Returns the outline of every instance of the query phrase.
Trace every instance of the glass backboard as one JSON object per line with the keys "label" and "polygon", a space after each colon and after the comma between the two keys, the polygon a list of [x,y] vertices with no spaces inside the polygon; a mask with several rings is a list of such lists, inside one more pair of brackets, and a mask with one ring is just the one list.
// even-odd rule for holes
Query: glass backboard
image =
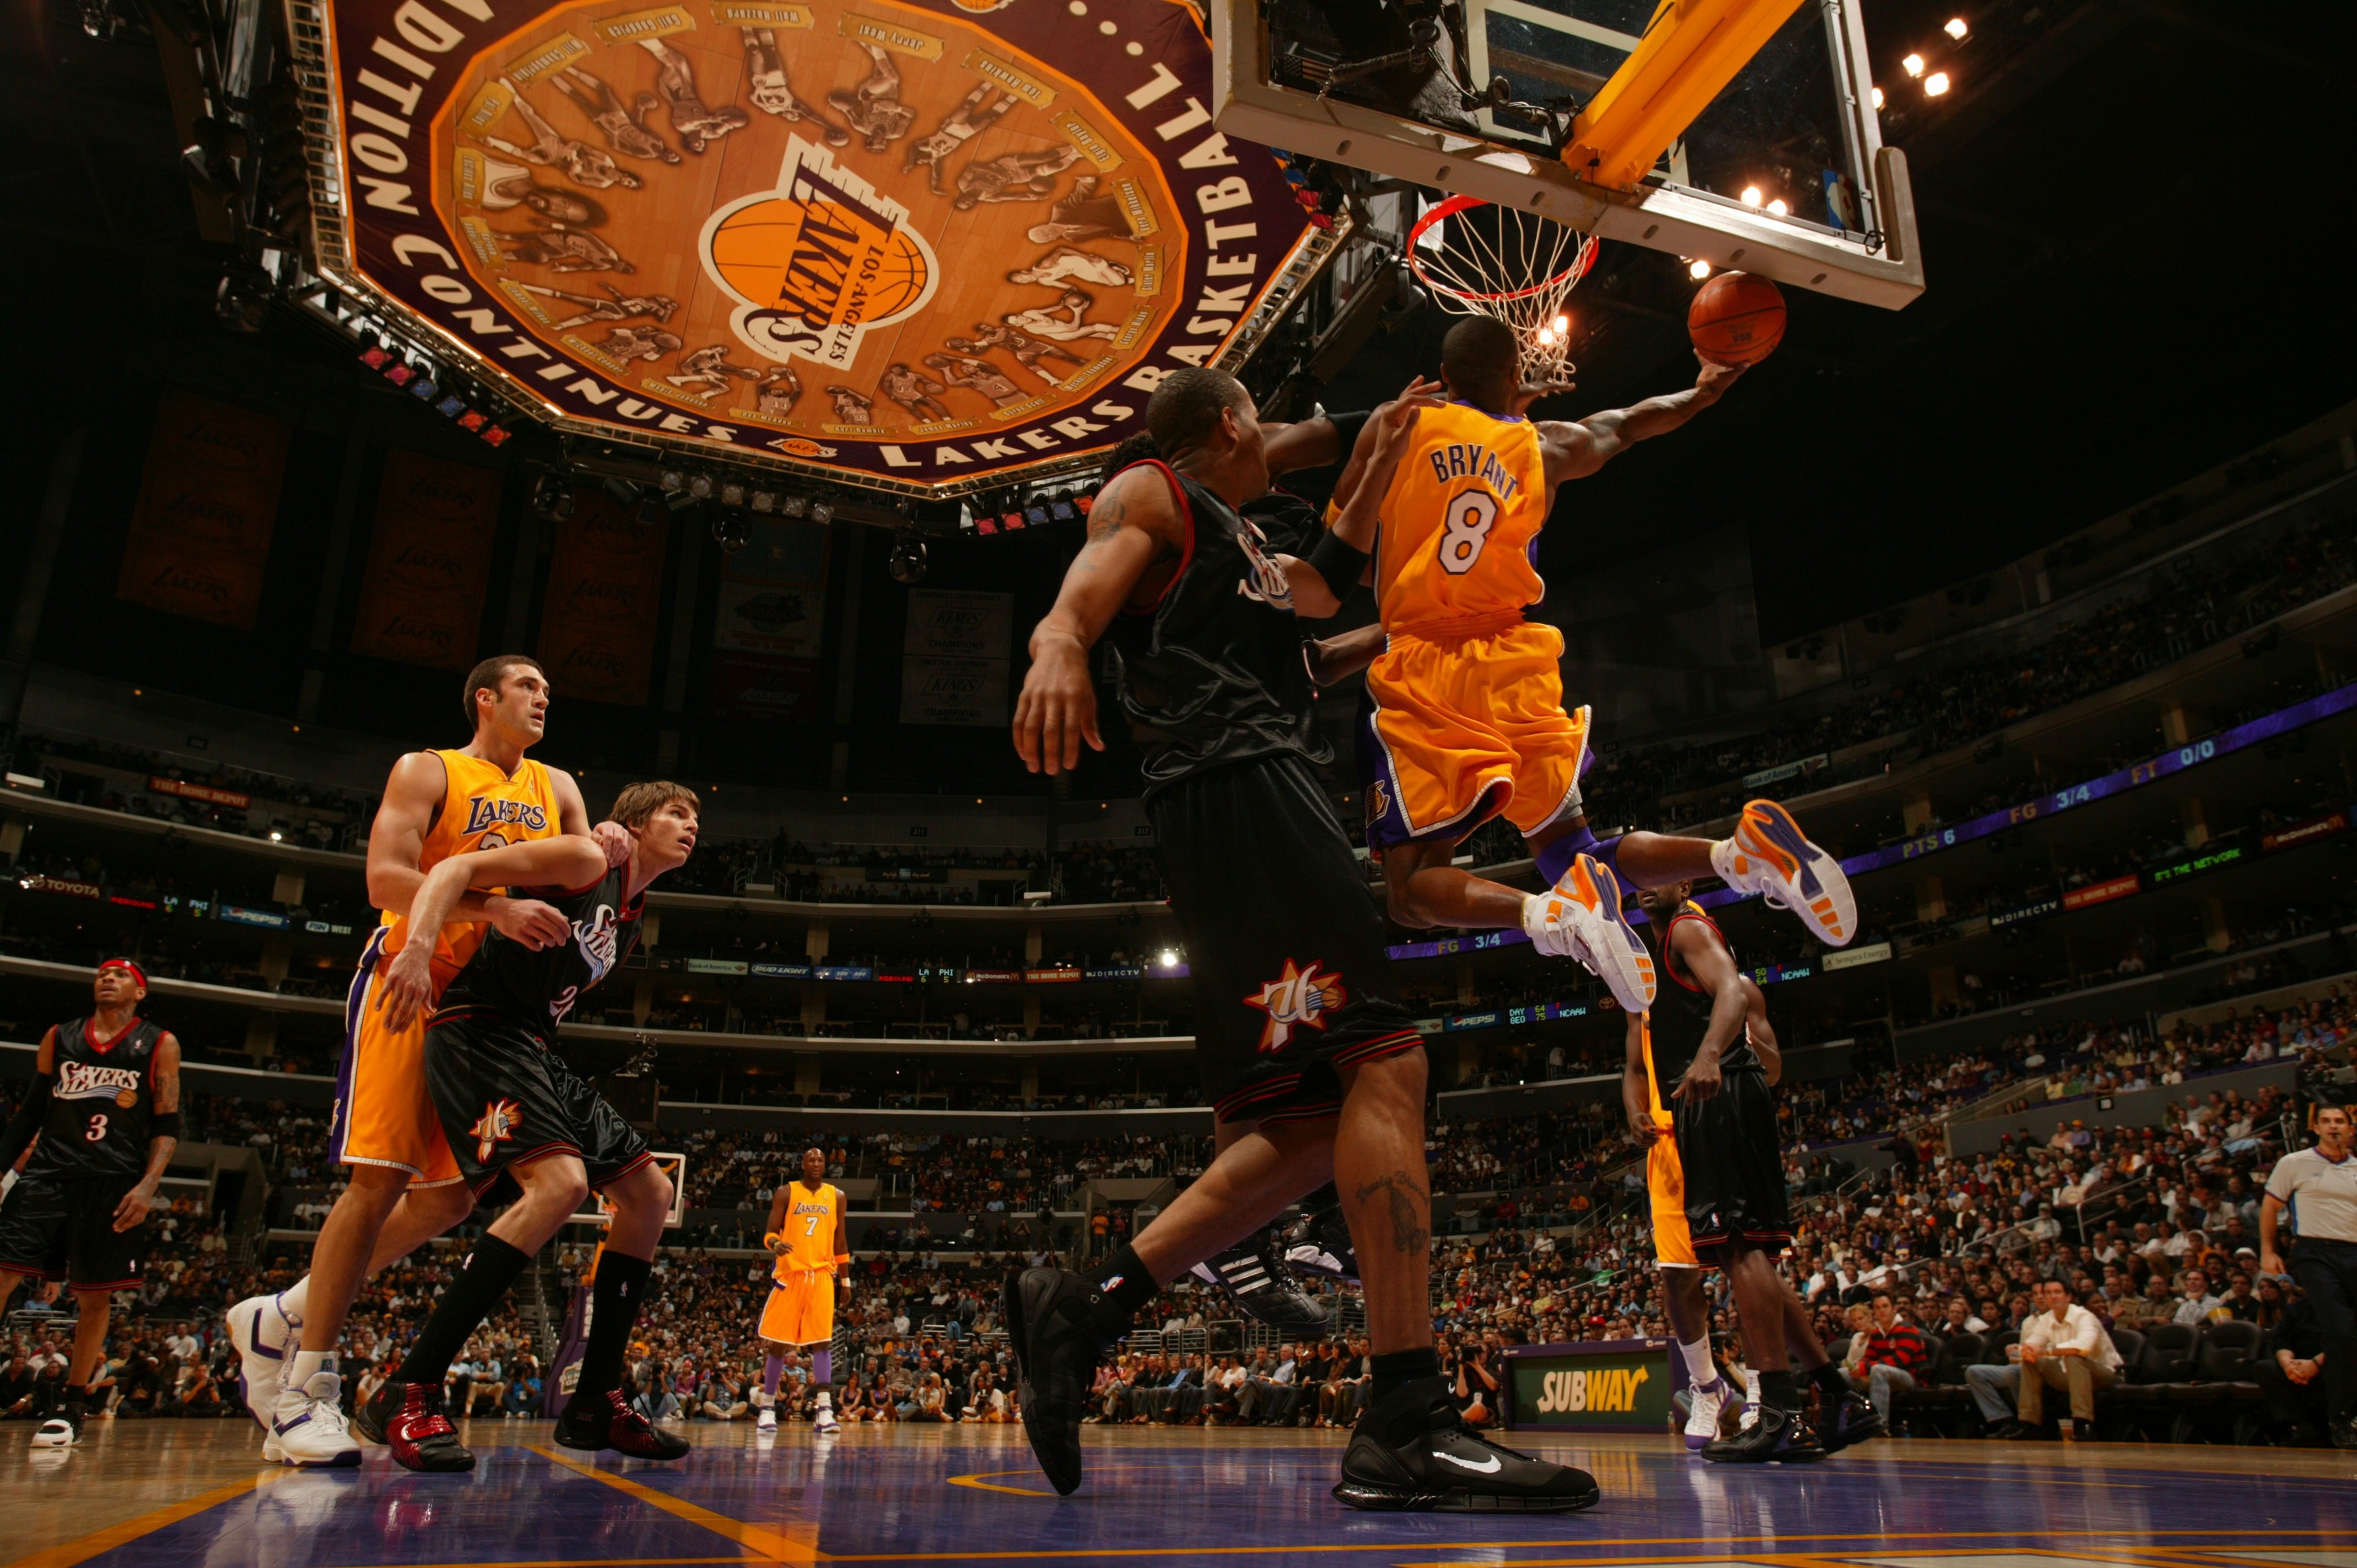
{"label": "glass backboard", "polygon": [[[1397,13],[1396,0],[1219,0],[1216,113],[1220,128],[1303,155],[1548,216],[1581,231],[1895,309],[1922,291],[1922,272],[1903,155],[1880,144],[1857,0],[1801,0],[1715,97],[1678,134],[1631,190],[1608,189],[1577,177],[1558,156],[1566,123],[1603,89],[1662,16],[1654,0],[1462,0],[1421,37],[1433,52],[1419,62],[1370,70],[1387,47],[1413,43],[1345,25],[1355,8]],[[1445,87],[1436,91],[1430,60],[1461,55],[1461,80],[1523,107],[1458,106]],[[1407,91],[1421,69],[1422,91]]]}

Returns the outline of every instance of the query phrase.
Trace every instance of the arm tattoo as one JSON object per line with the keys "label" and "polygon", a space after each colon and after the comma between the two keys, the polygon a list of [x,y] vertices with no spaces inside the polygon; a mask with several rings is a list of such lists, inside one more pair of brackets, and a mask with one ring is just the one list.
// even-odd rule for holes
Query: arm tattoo
{"label": "arm tattoo", "polygon": [[1403,1170],[1358,1187],[1353,1195],[1358,1204],[1366,1205],[1379,1193],[1386,1197],[1394,1249],[1404,1254],[1414,1254],[1429,1250],[1429,1194],[1412,1181]]}

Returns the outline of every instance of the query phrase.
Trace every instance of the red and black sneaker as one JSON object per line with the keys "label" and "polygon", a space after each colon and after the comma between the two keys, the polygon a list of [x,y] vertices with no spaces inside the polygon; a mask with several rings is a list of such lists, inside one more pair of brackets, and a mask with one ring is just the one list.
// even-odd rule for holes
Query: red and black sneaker
{"label": "red and black sneaker", "polygon": [[360,1409],[354,1423],[363,1435],[390,1448],[396,1462],[414,1472],[469,1472],[475,1466],[474,1455],[461,1444],[445,1412],[441,1387],[387,1382]]}
{"label": "red and black sneaker", "polygon": [[620,1390],[611,1390],[600,1397],[572,1399],[555,1425],[554,1439],[562,1446],[586,1451],[613,1450],[629,1456],[661,1461],[677,1460],[688,1453],[692,1445],[679,1436],[660,1431],[641,1414],[631,1409]]}

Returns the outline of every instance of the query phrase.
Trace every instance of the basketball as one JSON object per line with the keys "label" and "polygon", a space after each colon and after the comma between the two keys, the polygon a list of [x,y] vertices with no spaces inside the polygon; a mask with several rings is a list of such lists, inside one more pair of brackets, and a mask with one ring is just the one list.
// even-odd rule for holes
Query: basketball
{"label": "basketball", "polygon": [[1711,278],[1697,292],[1689,309],[1689,332],[1695,349],[1706,360],[1728,366],[1748,366],[1764,360],[1776,349],[1785,331],[1786,307],[1781,293],[1770,280],[1743,272],[1727,272]]}

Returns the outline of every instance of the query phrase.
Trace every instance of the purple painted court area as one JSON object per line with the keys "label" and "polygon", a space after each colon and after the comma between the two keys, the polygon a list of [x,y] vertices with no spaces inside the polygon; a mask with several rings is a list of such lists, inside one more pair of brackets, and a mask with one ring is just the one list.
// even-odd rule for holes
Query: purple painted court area
{"label": "purple painted court area", "polygon": [[[1089,1481],[1074,1498],[1055,1499],[1031,1467],[1018,1431],[855,1431],[822,1448],[800,1430],[762,1447],[748,1431],[700,1429],[698,1452],[675,1468],[605,1460],[610,1485],[522,1446],[486,1447],[472,1476],[414,1477],[374,1450],[357,1473],[268,1473],[255,1490],[85,1560],[100,1568],[233,1563],[259,1568],[393,1568],[396,1565],[573,1565],[726,1561],[1121,1560],[1149,1550],[1159,1562],[1383,1563],[1748,1562],[1793,1553],[1848,1563],[1888,1552],[1973,1555],[1986,1568],[2020,1550],[2098,1558],[2130,1546],[2312,1552],[2357,1541],[2357,1463],[2341,1455],[2253,1449],[2029,1445],[1888,1440],[1806,1469],[1723,1470],[1685,1457],[1660,1437],[1525,1444],[1597,1472],[1607,1499],[1594,1511],[1557,1517],[1351,1514],[1330,1500],[1340,1440],[1295,1441],[1242,1434],[1091,1434]],[[509,1440],[546,1443],[536,1423]]]}

